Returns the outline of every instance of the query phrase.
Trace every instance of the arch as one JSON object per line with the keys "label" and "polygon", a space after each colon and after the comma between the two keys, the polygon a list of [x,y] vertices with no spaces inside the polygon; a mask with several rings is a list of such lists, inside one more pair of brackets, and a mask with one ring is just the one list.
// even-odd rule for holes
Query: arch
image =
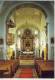
{"label": "arch", "polygon": [[18,8],[19,9],[23,7],[28,7],[28,6],[33,8],[40,9],[44,14],[46,18],[47,16],[47,14],[43,8],[38,5],[34,2],[23,2],[19,4],[17,4],[10,9],[10,12],[9,10],[7,17],[6,15],[6,20],[5,21],[6,23],[9,17],[11,13],[12,14],[13,11]]}
{"label": "arch", "polygon": [[[8,15],[7,15],[6,22],[10,15],[15,9],[19,8],[20,9],[21,7],[25,7],[25,6],[27,7],[30,6],[30,7],[33,7],[37,9],[37,8],[44,12],[43,12],[45,15],[44,15],[46,17],[46,14],[45,11],[40,7],[36,5],[34,3],[23,3],[23,4],[21,4],[18,6],[17,4],[16,7],[13,7],[14,8],[9,11]],[[37,29],[37,27],[36,26],[34,26],[34,24],[32,23],[31,27],[33,27],[34,28],[35,27],[35,29]],[[22,28],[24,25],[21,25],[20,28]],[[16,30],[19,29],[18,27]],[[30,26],[29,24],[28,25]],[[31,5],[30,4],[31,4]],[[34,26],[34,27],[33,26]],[[25,27],[24,27],[25,28]],[[38,30],[39,30],[39,29]]]}
{"label": "arch", "polygon": [[31,29],[31,28],[39,31],[39,32],[41,31],[37,28],[39,27],[37,27],[32,24],[33,25],[27,24],[29,26],[26,26],[26,24],[24,24],[22,25],[21,26],[16,28],[16,32],[21,29],[23,29],[27,28]]}

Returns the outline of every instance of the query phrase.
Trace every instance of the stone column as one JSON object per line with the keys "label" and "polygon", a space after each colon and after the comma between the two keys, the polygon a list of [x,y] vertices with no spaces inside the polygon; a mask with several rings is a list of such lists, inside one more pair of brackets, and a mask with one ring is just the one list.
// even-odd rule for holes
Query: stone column
{"label": "stone column", "polygon": [[5,22],[3,23],[4,29],[4,52],[3,56],[6,61],[7,58],[7,52],[6,41],[6,23]]}

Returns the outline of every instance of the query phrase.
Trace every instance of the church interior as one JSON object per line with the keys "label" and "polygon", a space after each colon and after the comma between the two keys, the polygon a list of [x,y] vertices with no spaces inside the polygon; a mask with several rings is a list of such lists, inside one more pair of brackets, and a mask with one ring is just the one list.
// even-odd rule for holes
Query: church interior
{"label": "church interior", "polygon": [[54,78],[54,1],[5,1],[1,0],[0,3],[0,78]]}

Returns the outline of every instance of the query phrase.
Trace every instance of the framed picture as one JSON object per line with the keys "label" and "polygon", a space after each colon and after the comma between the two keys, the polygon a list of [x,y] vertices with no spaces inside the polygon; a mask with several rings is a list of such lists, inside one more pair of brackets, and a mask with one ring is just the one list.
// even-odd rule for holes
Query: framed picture
{"label": "framed picture", "polygon": [[51,40],[51,44],[54,44],[54,38],[52,36]]}
{"label": "framed picture", "polygon": [[0,45],[3,44],[3,40],[4,39],[0,38]]}

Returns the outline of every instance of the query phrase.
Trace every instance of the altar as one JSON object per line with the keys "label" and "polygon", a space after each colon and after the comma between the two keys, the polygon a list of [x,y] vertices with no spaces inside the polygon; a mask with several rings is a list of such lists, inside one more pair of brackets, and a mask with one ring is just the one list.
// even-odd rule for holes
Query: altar
{"label": "altar", "polygon": [[23,51],[21,55],[20,53],[19,59],[20,61],[20,65],[34,65],[34,55],[33,51],[28,51],[30,52],[25,51],[24,52]]}
{"label": "altar", "polygon": [[21,50],[22,52],[19,57],[20,63],[20,65],[34,65],[34,56],[33,45],[33,41],[34,37],[30,29],[25,29],[23,34],[21,38],[21,45],[22,43]]}
{"label": "altar", "polygon": [[34,36],[32,34],[31,30],[27,29],[25,29],[23,34],[21,38],[21,45],[22,43],[21,49],[23,52],[23,54],[33,54],[33,42]]}
{"label": "altar", "polygon": [[26,55],[31,54],[33,54],[33,51],[27,51],[29,52],[25,51],[24,50],[23,54],[28,54]]}

